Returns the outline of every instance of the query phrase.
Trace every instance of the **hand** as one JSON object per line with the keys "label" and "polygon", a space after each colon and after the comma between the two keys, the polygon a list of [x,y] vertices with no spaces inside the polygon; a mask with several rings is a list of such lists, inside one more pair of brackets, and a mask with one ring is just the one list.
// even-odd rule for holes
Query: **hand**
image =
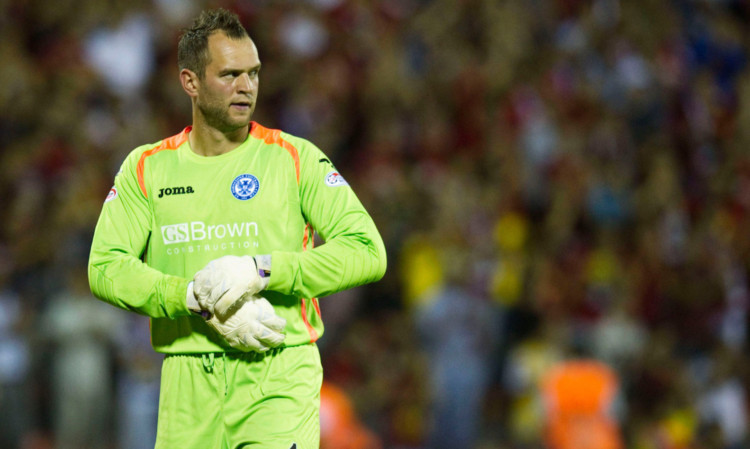
{"label": "hand", "polygon": [[272,305],[264,297],[249,295],[242,296],[240,307],[223,322],[216,314],[206,322],[215,330],[234,348],[245,352],[254,351],[262,353],[271,348],[281,345],[286,337],[283,331],[287,320],[276,315]]}
{"label": "hand", "polygon": [[195,275],[193,289],[194,296],[202,310],[208,311],[212,315],[218,315],[222,318],[227,318],[235,307],[233,307],[245,294],[254,295],[264,289],[267,284],[267,279],[261,278],[255,259],[249,256],[224,256],[210,262]]}

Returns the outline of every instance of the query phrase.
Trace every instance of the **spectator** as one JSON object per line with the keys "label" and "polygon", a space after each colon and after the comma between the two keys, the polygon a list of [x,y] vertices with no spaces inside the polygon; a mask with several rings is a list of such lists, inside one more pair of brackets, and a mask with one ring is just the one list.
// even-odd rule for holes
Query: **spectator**
{"label": "spectator", "polygon": [[114,340],[123,319],[123,315],[94,300],[88,291],[87,280],[71,269],[66,280],[65,289],[51,299],[41,318],[41,328],[45,330],[45,342],[53,348],[51,374],[53,394],[53,427],[55,435],[55,446],[62,449],[103,447],[111,438],[114,421],[112,411],[114,387],[110,375],[113,363],[111,352]]}

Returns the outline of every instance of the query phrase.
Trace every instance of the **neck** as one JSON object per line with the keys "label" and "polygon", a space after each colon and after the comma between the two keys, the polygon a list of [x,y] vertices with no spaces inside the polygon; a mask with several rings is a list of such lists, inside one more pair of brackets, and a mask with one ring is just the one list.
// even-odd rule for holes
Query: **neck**
{"label": "neck", "polygon": [[245,141],[249,132],[249,124],[237,129],[226,132],[217,129],[209,125],[202,120],[198,120],[194,117],[192,129],[189,135],[189,140],[190,146],[194,153],[203,156],[216,156],[227,153],[235,149]]}

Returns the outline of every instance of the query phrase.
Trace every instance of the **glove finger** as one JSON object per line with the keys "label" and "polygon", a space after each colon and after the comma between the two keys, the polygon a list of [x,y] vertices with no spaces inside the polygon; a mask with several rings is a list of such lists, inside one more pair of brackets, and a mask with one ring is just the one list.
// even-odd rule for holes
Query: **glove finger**
{"label": "glove finger", "polygon": [[244,290],[236,287],[229,289],[223,293],[213,306],[213,312],[221,317],[226,317],[236,311],[245,301],[244,294]]}
{"label": "glove finger", "polygon": [[239,348],[245,352],[252,351],[261,353],[266,351],[270,348],[255,338],[254,338],[249,334],[245,333],[239,337],[242,341],[242,345],[245,349]]}
{"label": "glove finger", "polygon": [[229,294],[231,289],[224,283],[214,286],[209,295],[207,299],[206,303],[208,307],[213,314],[215,311],[216,303],[222,298]]}
{"label": "glove finger", "polygon": [[197,290],[194,283],[194,295],[197,301],[201,306],[203,308],[208,310],[214,314],[214,309],[217,298],[220,298],[228,292],[229,288],[224,282],[217,285],[207,285],[199,284]]}
{"label": "glove finger", "polygon": [[209,296],[211,292],[215,287],[216,282],[212,280],[212,275],[210,270],[208,267],[196,273],[194,277],[194,291],[196,295]]}
{"label": "glove finger", "polygon": [[273,306],[265,297],[258,295],[252,295],[252,299],[257,308],[264,314],[269,313],[275,313],[275,310]]}
{"label": "glove finger", "polygon": [[259,320],[263,325],[272,330],[278,333],[282,333],[286,325],[286,320],[278,315],[273,314],[269,315],[263,317]]}
{"label": "glove finger", "polygon": [[255,295],[263,289],[263,283],[260,277],[255,259],[250,256],[243,256],[241,259],[244,265],[245,272],[251,275],[247,279],[248,281],[247,290],[249,294]]}
{"label": "glove finger", "polygon": [[199,303],[203,303],[207,302],[211,296],[212,291],[214,287],[199,280],[196,275],[194,282],[193,292],[195,296]]}
{"label": "glove finger", "polygon": [[257,315],[257,320],[262,323],[278,331],[282,330],[286,324],[286,320],[277,315],[273,306],[267,299],[261,296],[253,295],[247,295],[246,293],[248,303],[249,301],[255,308]]}
{"label": "glove finger", "polygon": [[262,346],[259,342],[250,336],[245,333],[238,333],[240,334],[235,334],[230,337],[225,335],[225,339],[230,346],[241,351],[246,352],[254,351],[258,348]]}
{"label": "glove finger", "polygon": [[276,347],[282,344],[285,338],[285,335],[279,332],[270,329],[266,327],[261,326],[259,334],[256,334],[256,337],[259,342],[270,347]]}

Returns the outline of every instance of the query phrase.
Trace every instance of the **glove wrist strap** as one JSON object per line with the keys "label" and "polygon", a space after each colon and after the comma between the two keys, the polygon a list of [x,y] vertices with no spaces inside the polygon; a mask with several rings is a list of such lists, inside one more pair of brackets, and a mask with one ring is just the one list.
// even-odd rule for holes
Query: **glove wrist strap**
{"label": "glove wrist strap", "polygon": [[259,255],[254,257],[258,273],[263,283],[263,290],[267,287],[270,280],[271,272],[271,255]]}
{"label": "glove wrist strap", "polygon": [[211,318],[211,314],[206,310],[202,310],[196,298],[195,297],[193,288],[194,286],[194,281],[189,282],[186,294],[186,304],[188,309],[193,313],[201,316],[207,320]]}

